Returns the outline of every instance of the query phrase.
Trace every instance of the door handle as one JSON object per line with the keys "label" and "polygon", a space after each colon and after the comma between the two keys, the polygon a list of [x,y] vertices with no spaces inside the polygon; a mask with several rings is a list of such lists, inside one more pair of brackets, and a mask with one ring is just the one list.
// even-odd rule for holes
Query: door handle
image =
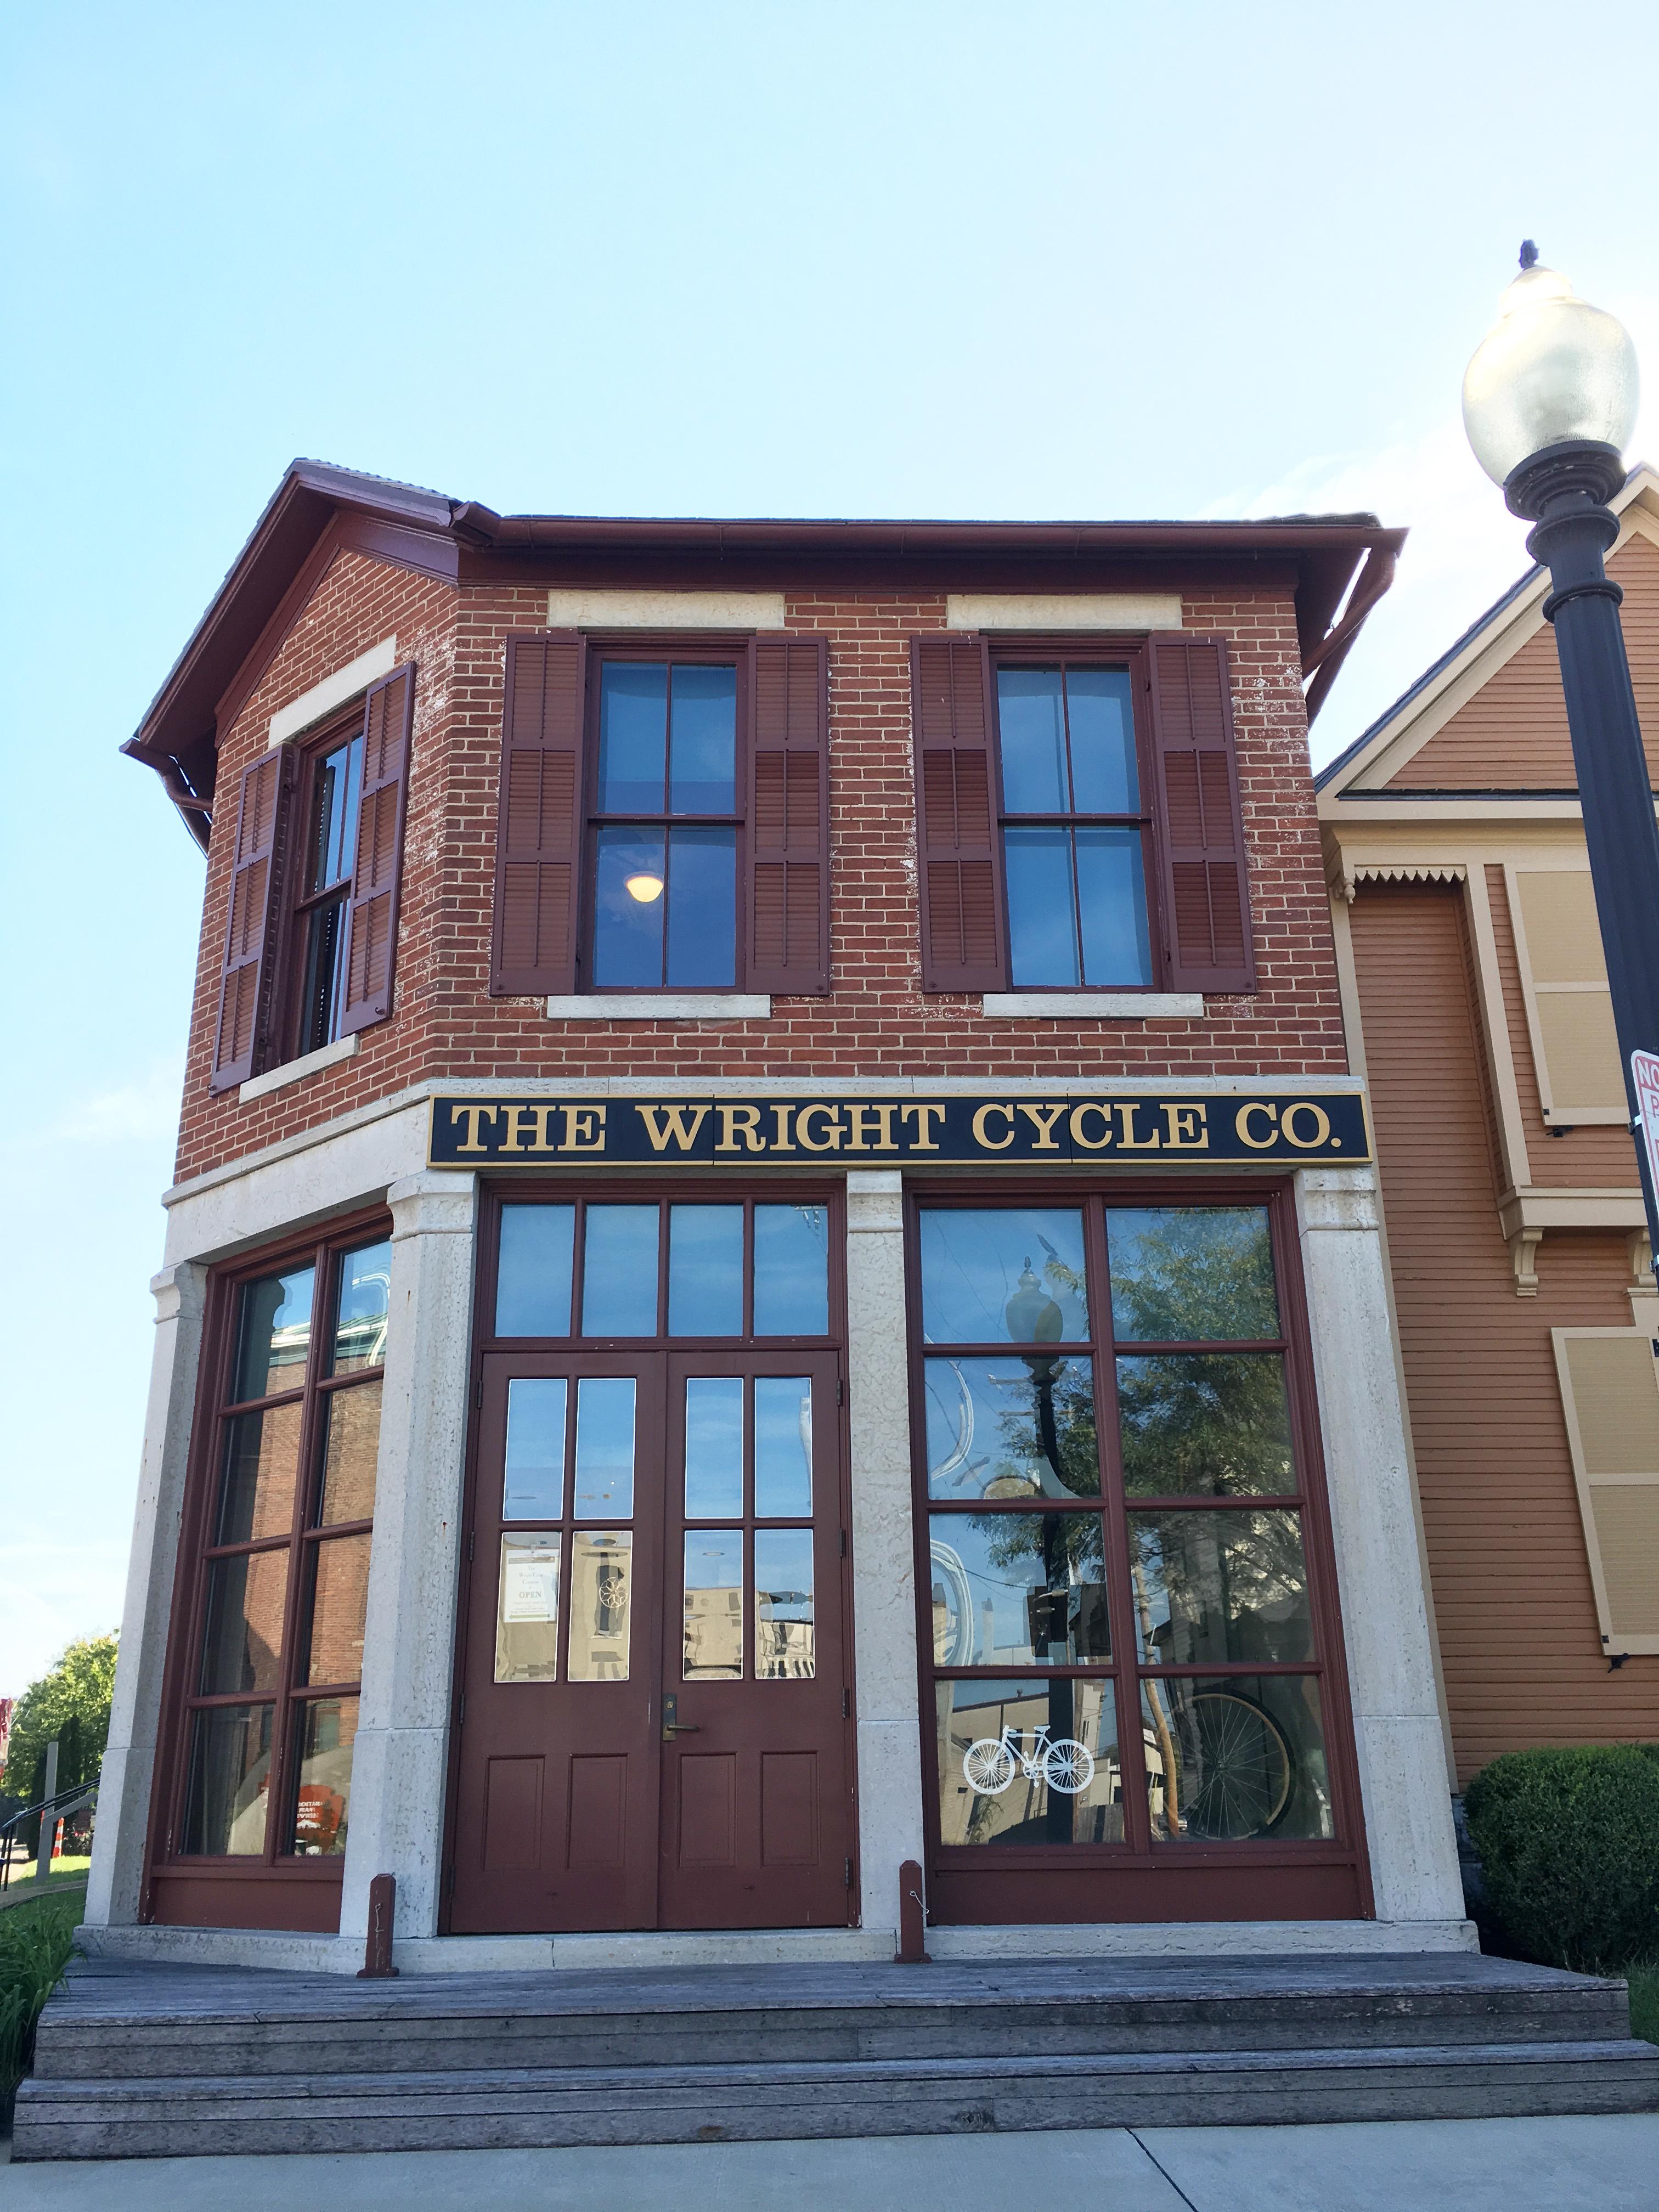
{"label": "door handle", "polygon": [[678,1723],[677,1717],[678,1700],[675,1692],[665,1695],[662,1729],[662,1741],[671,1741],[681,1734],[702,1732],[700,1724]]}

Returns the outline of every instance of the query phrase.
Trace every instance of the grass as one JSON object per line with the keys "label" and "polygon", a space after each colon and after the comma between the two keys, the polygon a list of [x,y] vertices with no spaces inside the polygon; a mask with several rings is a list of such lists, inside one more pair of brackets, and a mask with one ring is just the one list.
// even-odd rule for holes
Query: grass
{"label": "grass", "polygon": [[[34,1897],[42,1893],[34,1861],[15,1862],[7,1888],[0,1891],[0,1911],[13,1900]],[[61,1888],[68,1880],[83,1882],[90,1863],[89,1856],[62,1856],[53,1860],[48,1887],[54,1892]]]}
{"label": "grass", "polygon": [[59,1981],[70,1957],[73,1931],[80,1918],[84,1893],[79,1887],[63,1892],[50,1891],[0,1915],[0,2126],[9,2126],[15,2089],[32,2063],[35,2025],[47,1998]]}

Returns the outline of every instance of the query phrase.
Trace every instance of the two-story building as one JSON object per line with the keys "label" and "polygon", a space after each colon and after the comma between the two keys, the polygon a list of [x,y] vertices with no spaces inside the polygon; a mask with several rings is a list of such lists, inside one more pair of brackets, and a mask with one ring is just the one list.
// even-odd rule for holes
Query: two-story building
{"label": "two-story building", "polygon": [[405,1963],[596,1959],[890,1956],[903,1864],[922,1866],[933,1949],[1421,1949],[1468,1944],[1364,1089],[1347,1044],[1306,731],[1401,543],[1369,517],[1107,525],[659,521],[518,516],[305,462],[292,468],[133,739],[207,854],[202,934],[131,1580],[87,1919],[94,1946],[132,1954],[356,1965],[374,1875],[392,1873]]}

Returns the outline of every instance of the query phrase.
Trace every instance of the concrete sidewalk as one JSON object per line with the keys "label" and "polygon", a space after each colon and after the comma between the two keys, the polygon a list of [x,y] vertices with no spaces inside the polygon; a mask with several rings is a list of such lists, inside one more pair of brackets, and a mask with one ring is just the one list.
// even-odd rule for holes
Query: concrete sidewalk
{"label": "concrete sidewalk", "polygon": [[0,2212],[292,2212],[296,2204],[347,2204],[358,2212],[665,2212],[694,2202],[738,2212],[783,2203],[799,2212],[963,2212],[963,2207],[1063,2204],[1118,2212],[1401,2212],[1450,2206],[1469,2212],[1654,2212],[1659,2203],[1659,2115],[1044,2133],[616,2148],[408,2153],[50,2163],[0,2169]]}

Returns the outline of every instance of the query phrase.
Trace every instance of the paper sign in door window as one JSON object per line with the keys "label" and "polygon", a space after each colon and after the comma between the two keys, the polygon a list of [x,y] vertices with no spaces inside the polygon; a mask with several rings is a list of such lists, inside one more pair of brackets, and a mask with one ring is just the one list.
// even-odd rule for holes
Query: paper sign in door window
{"label": "paper sign in door window", "polygon": [[497,1682],[550,1681],[556,1679],[561,1538],[556,1534],[536,1538],[504,1535],[501,1540],[495,1678]]}

